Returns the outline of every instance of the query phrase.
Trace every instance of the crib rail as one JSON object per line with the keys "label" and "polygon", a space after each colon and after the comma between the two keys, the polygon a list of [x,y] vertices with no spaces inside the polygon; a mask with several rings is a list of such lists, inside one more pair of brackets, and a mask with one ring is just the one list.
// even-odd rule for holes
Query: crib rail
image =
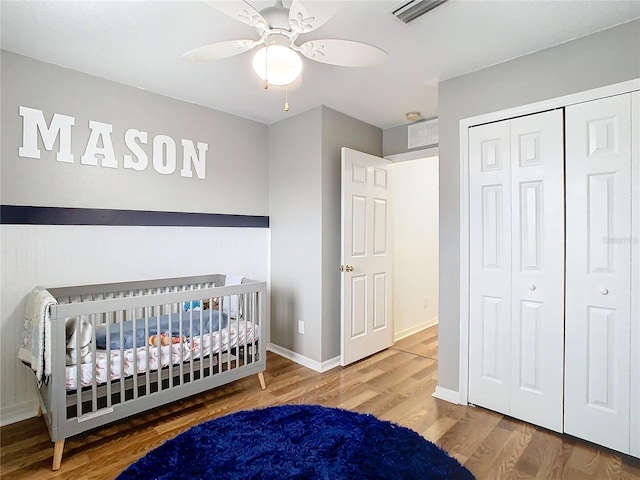
{"label": "crib rail", "polygon": [[[122,282],[107,284],[101,284],[66,287],[48,288],[49,292],[61,303],[65,303],[96,300],[98,295],[105,295],[114,297],[126,295],[141,295],[154,289],[158,293],[163,293],[167,291],[206,288],[207,286],[224,285],[225,281],[225,275],[216,274],[203,276],[183,277],[126,282]],[[246,280],[245,283],[251,283],[251,280]],[[74,300],[64,301],[65,298]]]}
{"label": "crib rail", "polygon": [[60,302],[51,308],[52,351],[53,369],[50,381],[41,388],[43,408],[52,439],[56,441],[154,407],[195,394],[252,374],[259,374],[265,369],[266,349],[266,283],[247,280],[242,285],[215,286],[225,281],[223,275],[49,290]]}

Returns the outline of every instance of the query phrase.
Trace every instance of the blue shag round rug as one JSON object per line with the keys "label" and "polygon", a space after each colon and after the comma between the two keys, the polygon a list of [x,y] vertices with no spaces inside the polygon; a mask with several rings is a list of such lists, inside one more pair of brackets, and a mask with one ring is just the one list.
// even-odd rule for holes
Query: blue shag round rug
{"label": "blue shag round rug", "polygon": [[335,480],[413,479],[474,480],[473,475],[455,459],[414,431],[387,421],[382,421],[373,416],[340,409],[311,405],[286,405],[235,413],[195,426],[155,449],[126,469],[118,478],[122,480],[131,479],[244,479],[290,479]]}

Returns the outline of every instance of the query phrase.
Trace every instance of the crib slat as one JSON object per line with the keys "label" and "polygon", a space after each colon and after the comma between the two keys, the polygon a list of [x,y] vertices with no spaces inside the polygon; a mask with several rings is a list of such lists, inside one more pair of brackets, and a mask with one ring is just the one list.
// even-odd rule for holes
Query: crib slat
{"label": "crib slat", "polygon": [[[120,385],[119,402],[120,404],[124,402],[124,398],[125,386],[124,382],[125,378],[125,373],[124,368],[125,364],[123,356],[124,356],[124,324],[123,311],[119,309],[117,316],[118,323],[119,327],[119,336],[120,340],[119,347],[119,357],[120,363],[119,367],[120,373]],[[109,369],[108,374],[108,379],[111,371],[111,362],[109,359],[108,364]],[[125,295],[118,295],[121,297]]]}
{"label": "crib slat", "polygon": [[79,319],[81,322],[81,317],[76,317],[75,321],[76,337],[76,390],[77,406],[76,411],[79,418],[82,414],[82,404],[81,400],[82,388],[82,363],[78,357],[80,350],[80,327],[78,323]]}
{"label": "crib slat", "polygon": [[150,395],[150,349],[150,344],[149,340],[150,336],[149,325],[149,315],[145,315],[145,357],[146,361],[145,376],[145,394],[146,396]]}
{"label": "crib slat", "polygon": [[138,350],[140,347],[137,340],[137,323],[138,321],[132,310],[132,322],[133,340],[134,342],[132,351],[133,367],[133,399],[134,401],[138,399]]}
{"label": "crib slat", "polygon": [[152,326],[151,321],[153,317],[153,307],[147,306],[144,308],[143,321],[143,326],[144,330],[143,339],[143,349],[140,355],[141,370],[143,373],[144,379],[140,378],[143,385],[143,396],[148,396],[150,392],[151,377],[150,373],[149,362],[152,347],[150,343],[151,331]]}
{"label": "crib slat", "polygon": [[[106,337],[106,345],[107,377],[106,387],[107,395],[107,408],[112,408],[112,393],[111,370],[111,341],[110,343],[111,334],[112,318],[110,314],[104,313],[103,318],[105,327]],[[96,358],[97,352],[94,346],[94,358]]]}
{"label": "crib slat", "polygon": [[[199,325],[200,323],[199,333],[202,344],[204,348],[204,340],[205,336],[204,331],[204,324],[202,311],[201,309],[199,316]],[[200,368],[200,379],[204,379],[204,361],[203,357],[204,351],[202,347],[200,353],[199,359],[200,358],[199,364]],[[192,305],[189,311],[193,314],[194,309]],[[193,331],[191,331],[192,337],[193,335]],[[211,323],[209,328],[211,330]]]}
{"label": "crib slat", "polygon": [[[241,300],[240,295],[235,295],[235,299],[234,304],[236,305],[237,311],[235,312],[235,343],[230,335],[229,342],[229,350],[231,357],[231,361],[233,364],[234,360],[237,366],[237,361],[239,342],[239,323],[240,319],[239,314],[240,302]],[[232,347],[234,343],[236,347],[236,352],[235,359],[232,353]]]}
{"label": "crib slat", "polygon": [[[182,307],[179,311],[178,320],[179,318],[179,331],[180,339],[181,343],[180,344],[181,352],[185,350],[185,346],[183,343],[184,330],[183,329],[183,310]],[[179,381],[179,385],[183,384],[184,378],[184,361],[181,361],[179,365],[179,375],[180,373]]]}
{"label": "crib slat", "polygon": [[[209,297],[207,300],[209,307],[208,306],[209,314],[210,326],[208,334],[209,338],[209,346],[210,344],[209,353],[209,371],[211,376],[214,375],[214,354],[213,350],[214,340],[213,342],[214,337],[213,318],[214,320],[213,299]],[[203,299],[202,309],[204,313],[204,303],[205,299]],[[221,320],[219,314],[218,316],[218,324]]]}
{"label": "crib slat", "polygon": [[176,307],[177,304],[172,304],[169,313],[169,318],[168,325],[170,338],[168,356],[169,354],[168,369],[169,373],[168,384],[168,388],[171,389],[173,388],[173,327],[173,314],[172,316],[173,311]]}
{"label": "crib slat", "polygon": [[[194,380],[194,359],[195,355],[191,355],[189,365],[189,383],[192,383]],[[192,339],[196,338],[193,334],[193,320],[191,315],[188,315],[189,329],[190,334]],[[202,343],[200,339],[200,351],[202,351]]]}
{"label": "crib slat", "polygon": [[[97,362],[95,360],[91,362],[93,372],[91,385],[92,399],[91,406],[92,404],[92,412],[96,412],[98,410],[96,390],[97,388],[97,377],[98,373],[97,368]],[[92,327],[92,339],[91,343],[95,345],[96,341],[96,321],[95,323],[96,314],[92,314],[89,316],[89,320]],[[81,363],[80,361],[77,363]]]}
{"label": "crib slat", "polygon": [[244,324],[243,324],[245,336],[243,343],[244,346],[243,351],[243,365],[247,365],[248,353],[247,325],[247,319],[250,313],[249,310],[249,299],[247,294],[243,294],[243,320]]}
{"label": "crib slat", "polygon": [[[218,311],[219,315],[218,330],[218,336],[217,343],[215,346],[215,352],[217,356],[218,362],[218,371],[222,374],[223,366],[223,361],[224,363],[222,352],[223,335],[222,333],[223,329],[222,327],[223,323],[224,307],[224,297],[220,296],[218,299],[219,305]],[[213,354],[214,345],[211,345],[212,352]],[[227,330],[228,328],[228,318],[227,321]]]}
{"label": "crib slat", "polygon": [[162,381],[161,377],[162,361],[162,344],[160,336],[161,336],[161,329],[160,318],[162,314],[162,305],[158,305],[156,312],[156,322],[157,342],[156,346],[157,362],[157,367],[155,371],[156,375],[156,380],[157,390],[159,393],[162,389]]}

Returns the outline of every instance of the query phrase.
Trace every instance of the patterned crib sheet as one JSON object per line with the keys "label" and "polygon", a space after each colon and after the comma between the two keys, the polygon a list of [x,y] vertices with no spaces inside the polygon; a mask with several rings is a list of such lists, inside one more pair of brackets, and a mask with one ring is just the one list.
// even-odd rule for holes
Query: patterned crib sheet
{"label": "patterned crib sheet", "polygon": [[66,367],[65,383],[67,390],[75,390],[77,386],[78,372],[80,372],[82,387],[92,386],[94,374],[97,385],[125,377],[156,370],[171,364],[176,365],[203,357],[213,353],[226,352],[230,349],[256,342],[259,338],[260,329],[259,325],[248,322],[240,321],[232,323],[220,331],[216,331],[199,336],[185,337],[182,342],[165,345],[160,344],[133,348],[112,350],[107,354],[107,350],[96,350],[95,354],[96,362],[89,362]]}

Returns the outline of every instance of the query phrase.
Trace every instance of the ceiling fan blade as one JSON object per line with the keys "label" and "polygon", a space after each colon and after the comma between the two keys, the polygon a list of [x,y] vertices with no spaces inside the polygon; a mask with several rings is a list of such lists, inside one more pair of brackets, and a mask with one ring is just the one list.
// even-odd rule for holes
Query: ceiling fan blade
{"label": "ceiling fan blade", "polygon": [[333,65],[355,67],[364,67],[381,65],[386,61],[388,54],[381,49],[364,43],[349,40],[329,39],[323,39],[305,42],[298,49],[305,57],[319,62]]}
{"label": "ceiling fan blade", "polygon": [[337,11],[339,7],[339,3],[330,1],[320,2],[315,2],[311,11],[308,11],[301,1],[297,0],[293,0],[289,12],[289,19],[292,30],[300,33],[306,33],[316,29],[328,21]]}
{"label": "ceiling fan blade", "polygon": [[267,22],[258,10],[252,7],[247,1],[243,0],[241,1],[206,1],[209,5],[232,18],[246,24],[256,28],[260,31],[265,29],[267,26]]}
{"label": "ceiling fan blade", "polygon": [[239,39],[241,40],[234,40],[221,42],[202,46],[194,49],[186,53],[182,56],[183,60],[190,63],[208,61],[213,61],[233,56],[250,50],[260,42],[255,40]]}

